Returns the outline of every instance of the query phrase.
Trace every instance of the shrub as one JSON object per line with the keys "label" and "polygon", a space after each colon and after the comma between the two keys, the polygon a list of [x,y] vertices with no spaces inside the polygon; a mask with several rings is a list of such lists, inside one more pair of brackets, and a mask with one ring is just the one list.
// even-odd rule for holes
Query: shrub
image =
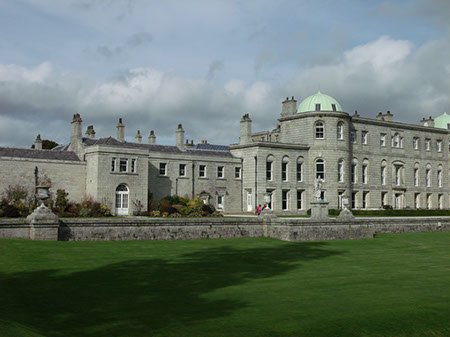
{"label": "shrub", "polygon": [[4,216],[6,217],[15,218],[20,216],[19,214],[19,210],[13,205],[7,205],[3,208]]}
{"label": "shrub", "polygon": [[14,202],[22,200],[25,201],[28,197],[29,193],[27,189],[23,186],[19,185],[10,185],[4,190],[3,194],[3,198],[6,202],[8,204],[14,203]]}
{"label": "shrub", "polygon": [[91,217],[92,215],[91,211],[86,207],[82,207],[79,213],[79,216],[82,217]]}
{"label": "shrub", "polygon": [[150,216],[155,217],[159,217],[161,216],[161,212],[157,210],[153,210],[155,211],[150,212]]}
{"label": "shrub", "polygon": [[69,194],[63,189],[58,189],[56,193],[57,196],[56,197],[55,206],[59,213],[66,211],[67,206],[69,201],[68,201],[67,197]]}
{"label": "shrub", "polygon": [[173,213],[168,215],[170,216],[168,217],[181,217],[183,216],[179,213]]}
{"label": "shrub", "polygon": [[4,216],[4,212],[1,208],[0,210],[0,217],[3,217]]}

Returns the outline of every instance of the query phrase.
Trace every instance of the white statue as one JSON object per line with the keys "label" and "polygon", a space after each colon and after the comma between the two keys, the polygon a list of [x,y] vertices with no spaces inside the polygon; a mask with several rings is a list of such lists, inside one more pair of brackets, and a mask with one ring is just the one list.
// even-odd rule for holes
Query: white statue
{"label": "white statue", "polygon": [[324,181],[321,177],[320,177],[316,179],[315,184],[314,196],[317,202],[321,200],[322,193],[322,189]]}

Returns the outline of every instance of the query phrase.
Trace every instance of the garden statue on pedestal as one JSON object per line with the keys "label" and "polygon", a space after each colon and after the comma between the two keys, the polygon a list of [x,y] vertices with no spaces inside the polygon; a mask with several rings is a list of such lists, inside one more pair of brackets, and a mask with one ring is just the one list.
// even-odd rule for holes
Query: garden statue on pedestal
{"label": "garden statue on pedestal", "polygon": [[322,177],[318,177],[315,182],[315,186],[313,196],[315,201],[311,201],[311,219],[318,220],[328,220],[328,202],[322,199],[324,181]]}

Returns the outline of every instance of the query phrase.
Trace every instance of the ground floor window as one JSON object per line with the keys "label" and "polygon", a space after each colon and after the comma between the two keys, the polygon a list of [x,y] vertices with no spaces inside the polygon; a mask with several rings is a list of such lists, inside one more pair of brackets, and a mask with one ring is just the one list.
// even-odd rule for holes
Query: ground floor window
{"label": "ground floor window", "polygon": [[427,208],[430,209],[432,208],[432,194],[427,194]]}
{"label": "ground floor window", "polygon": [[438,201],[439,209],[443,209],[444,207],[444,202],[443,198],[444,199],[442,194],[441,193],[438,197]]}
{"label": "ground floor window", "polygon": [[221,210],[225,209],[224,208],[224,196],[222,195],[218,195],[217,198],[217,208]]}
{"label": "ground floor window", "polygon": [[115,211],[116,215],[128,215],[129,211],[129,190],[127,186],[122,184],[116,188],[116,190]]}
{"label": "ground floor window", "polygon": [[289,192],[289,190],[283,190],[282,193],[282,210],[288,210]]}
{"label": "ground floor window", "polygon": [[298,190],[297,193],[297,208],[298,210],[302,210],[303,208],[303,192],[302,190]]}
{"label": "ground floor window", "polygon": [[420,198],[420,193],[415,193],[414,199],[415,201],[415,208],[418,209],[421,207]]}
{"label": "ground floor window", "polygon": [[363,193],[362,208],[368,208],[368,207],[369,192],[368,191],[364,191]]}
{"label": "ground floor window", "polygon": [[357,193],[359,192],[352,192],[351,205],[352,209],[353,209],[357,208],[358,204],[357,203]]}
{"label": "ground floor window", "polygon": [[386,205],[387,205],[387,192],[381,192],[381,205],[382,207]]}

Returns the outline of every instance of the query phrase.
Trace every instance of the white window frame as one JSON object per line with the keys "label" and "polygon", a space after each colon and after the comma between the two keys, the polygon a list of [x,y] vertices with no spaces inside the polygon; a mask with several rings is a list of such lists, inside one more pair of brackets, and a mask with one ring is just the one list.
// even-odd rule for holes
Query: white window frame
{"label": "white window frame", "polygon": [[136,168],[137,163],[137,159],[133,158],[131,160],[131,173],[136,173],[137,171],[137,166]]}
{"label": "white window frame", "polygon": [[235,179],[241,179],[241,175],[242,171],[241,167],[235,167]]}
{"label": "white window frame", "polygon": [[426,187],[431,187],[431,168],[426,168]]}
{"label": "white window frame", "polygon": [[368,131],[362,131],[362,143],[363,145],[367,145],[368,143]]}
{"label": "white window frame", "polygon": [[436,151],[438,152],[442,152],[442,140],[437,140],[436,143]]}
{"label": "white window frame", "polygon": [[319,121],[315,123],[315,139],[325,139],[325,126],[324,122],[320,121]]}
{"label": "white window frame", "polygon": [[187,175],[187,164],[183,163],[180,163],[179,166],[179,176],[182,177],[186,177]]}
{"label": "white window frame", "polygon": [[207,166],[203,164],[200,164],[199,167],[199,178],[206,178],[206,170]]}
{"label": "white window frame", "polygon": [[339,140],[343,140],[344,138],[344,124],[343,122],[339,122],[337,125],[337,139]]}
{"label": "white window frame", "polygon": [[[128,158],[120,158],[119,161],[119,172],[124,173],[128,172]],[[122,168],[122,163],[125,163],[125,168],[123,171]]]}
{"label": "white window frame", "polygon": [[344,182],[344,162],[343,160],[339,160],[338,163],[338,182]]}
{"label": "white window frame", "polygon": [[162,176],[167,176],[167,163],[165,162],[160,162],[159,165],[159,175]]}
{"label": "white window frame", "polygon": [[431,143],[431,139],[427,138],[426,140],[425,138],[425,151],[430,151],[431,149],[431,145],[430,147]]}
{"label": "white window frame", "polygon": [[363,163],[362,168],[362,182],[363,184],[367,184],[368,182],[368,165]]}
{"label": "white window frame", "polygon": [[289,190],[282,190],[282,210],[284,211],[288,211],[289,209]]}
{"label": "white window frame", "polygon": [[381,133],[380,136],[380,145],[381,147],[385,147],[386,145],[386,137],[387,135],[383,133]]}
{"label": "white window frame", "polygon": [[419,148],[419,137],[413,137],[413,148],[414,150],[418,150]]}
{"label": "white window frame", "polygon": [[218,166],[217,169],[217,179],[224,179],[225,177],[224,171],[225,167],[223,166]]}
{"label": "white window frame", "polygon": [[116,157],[112,157],[111,162],[111,172],[117,172],[117,159]]}

